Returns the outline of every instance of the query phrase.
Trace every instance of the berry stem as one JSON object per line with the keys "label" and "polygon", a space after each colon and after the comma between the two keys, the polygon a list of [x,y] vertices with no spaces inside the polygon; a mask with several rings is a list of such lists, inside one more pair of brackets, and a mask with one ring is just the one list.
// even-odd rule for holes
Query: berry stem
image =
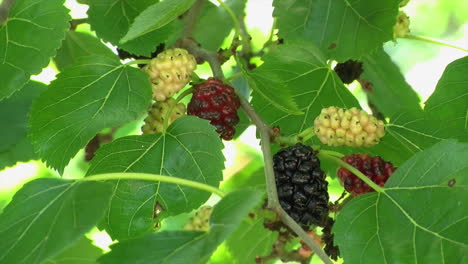
{"label": "berry stem", "polygon": [[466,52],[468,52],[468,49],[467,49],[454,45],[438,40],[422,36],[412,35],[413,34],[408,34],[403,37],[403,38],[415,40],[417,40],[433,44],[443,46],[452,48],[460,50]]}
{"label": "berry stem", "polygon": [[220,197],[224,197],[226,194],[218,188],[205,184],[176,177],[159,175],[155,174],[141,173],[106,173],[94,175],[77,180],[80,181],[96,181],[119,180],[144,180],[156,182],[163,182],[186,186],[216,194]]}
{"label": "berry stem", "polygon": [[326,155],[332,156],[340,158],[344,157],[345,155],[339,152],[332,151],[328,150],[320,150],[320,152]]}
{"label": "berry stem", "polygon": [[165,133],[166,129],[167,129],[170,117],[174,109],[181,100],[188,95],[192,94],[193,90],[193,88],[189,88],[179,95],[175,100],[176,101],[175,104],[170,107],[164,118],[163,123],[163,128],[162,133]]}
{"label": "berry stem", "polygon": [[139,60],[134,60],[127,63],[125,65],[143,64],[150,64],[151,62],[151,60],[149,59],[137,59]]}
{"label": "berry stem", "polygon": [[298,140],[301,142],[305,142],[309,140],[310,139],[315,136],[314,128],[312,127],[310,127],[300,132],[297,136]]}
{"label": "berry stem", "polygon": [[280,217],[283,223],[284,223],[290,228],[305,242],[307,246],[317,254],[323,262],[324,263],[328,264],[332,264],[332,262],[328,257],[324,251],[323,252],[322,248],[317,245],[308,234],[308,233],[303,230],[302,227],[297,224],[280,206],[278,210],[277,210]]}
{"label": "berry stem", "polygon": [[226,78],[226,81],[229,82],[233,80],[243,76],[243,72],[240,72],[236,73]]}
{"label": "berry stem", "polygon": [[317,156],[320,159],[327,159],[350,171],[350,172],[354,174],[368,185],[377,192],[384,192],[384,189],[376,184],[370,179],[357,169],[344,161],[341,159],[323,152],[321,151],[320,150]]}
{"label": "berry stem", "polygon": [[294,136],[278,136],[273,138],[273,142],[281,146],[289,146],[294,145],[300,142],[305,142],[309,140],[313,137],[315,136],[314,130],[313,127],[311,127],[304,130],[298,134]]}

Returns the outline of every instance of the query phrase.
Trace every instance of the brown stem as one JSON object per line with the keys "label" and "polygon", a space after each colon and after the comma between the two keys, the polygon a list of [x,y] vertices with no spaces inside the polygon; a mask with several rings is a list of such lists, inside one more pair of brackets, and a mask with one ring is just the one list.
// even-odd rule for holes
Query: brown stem
{"label": "brown stem", "polygon": [[75,30],[77,26],[81,24],[88,23],[88,19],[86,18],[82,18],[78,19],[74,19],[70,21],[70,30]]}
{"label": "brown stem", "polygon": [[223,80],[224,76],[221,66],[220,59],[217,53],[209,51],[200,47],[198,43],[194,39],[190,38],[183,38],[178,40],[176,46],[186,49],[189,53],[193,55],[197,60],[202,59],[208,62],[211,68],[213,73],[213,77]]}
{"label": "brown stem", "polygon": [[198,17],[203,6],[206,0],[197,0],[192,6],[187,13],[185,17],[185,26],[183,36],[189,38],[193,38],[193,34],[196,26]]}
{"label": "brown stem", "polygon": [[0,6],[0,24],[2,24],[7,20],[9,13],[9,11],[12,6],[15,2],[15,0],[3,0],[3,1]]}

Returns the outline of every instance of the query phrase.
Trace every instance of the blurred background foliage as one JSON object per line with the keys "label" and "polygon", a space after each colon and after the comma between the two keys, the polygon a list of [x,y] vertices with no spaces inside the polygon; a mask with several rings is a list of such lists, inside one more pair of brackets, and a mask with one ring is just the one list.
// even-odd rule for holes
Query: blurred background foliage
{"label": "blurred background foliage", "polygon": [[[467,56],[466,52],[451,48],[420,41],[407,39],[398,39],[394,42],[389,42],[384,45],[385,50],[400,68],[407,81],[420,96],[422,103],[432,93],[446,65],[455,59]],[[438,39],[463,48],[468,48],[468,0],[413,0],[403,9],[410,18],[410,34]],[[223,184],[221,188],[226,191],[245,186],[254,186],[264,189],[263,168],[263,163],[254,127],[249,127],[238,139],[231,142],[224,142],[225,146],[224,152],[226,159]],[[0,172],[0,212],[18,189],[25,183],[33,179],[41,177],[61,177],[56,172],[49,169],[39,161],[32,161],[25,163],[19,163]],[[260,50],[269,35],[273,22],[271,0],[248,0],[246,24],[252,39],[253,52]],[[83,177],[88,167],[84,157],[84,151],[80,151],[65,170],[62,178],[78,178]],[[72,18],[81,18],[86,16],[87,6],[79,4],[74,0],[67,0],[66,5],[71,11]],[[49,66],[40,74],[32,77],[34,79],[48,84],[53,79],[58,71],[52,61]],[[140,119],[119,129],[113,137],[119,137],[131,134],[139,134]],[[92,238],[94,242],[105,250],[111,241],[104,233],[93,230],[88,236]],[[365,95],[358,83],[354,82],[349,87],[356,97],[360,99],[363,108],[367,108]],[[168,217],[165,224],[166,228],[179,228],[190,215],[185,214],[172,220]],[[337,199],[341,194],[343,190],[336,180],[329,178],[330,184],[331,199]],[[222,260],[226,263],[230,253],[222,246],[216,251],[213,261]],[[201,77],[208,77],[211,72],[207,65],[203,65],[196,70]],[[234,61],[229,61],[223,67],[227,77],[233,72]],[[80,24],[76,30],[93,34],[88,24]],[[230,42],[231,34],[225,41],[226,47]],[[314,258],[311,263],[321,263],[318,259]],[[214,203],[215,199],[207,202]]]}

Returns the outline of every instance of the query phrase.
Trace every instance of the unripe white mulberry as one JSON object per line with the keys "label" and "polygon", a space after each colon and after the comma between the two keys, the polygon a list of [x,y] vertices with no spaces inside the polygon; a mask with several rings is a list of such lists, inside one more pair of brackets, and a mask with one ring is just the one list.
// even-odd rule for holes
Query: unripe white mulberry
{"label": "unripe white mulberry", "polygon": [[315,133],[322,143],[331,146],[351,146],[356,147],[363,146],[368,147],[377,144],[385,134],[384,125],[381,120],[377,120],[374,116],[370,115],[364,111],[356,108],[345,109],[332,106],[327,108],[322,109],[321,113],[314,121],[314,131]]}
{"label": "unripe white mulberry", "polygon": [[191,217],[187,224],[184,226],[184,230],[199,231],[205,231],[205,232],[209,231],[210,226],[209,225],[209,220],[213,210],[213,207],[209,206],[202,206],[195,214],[193,217]]}
{"label": "unripe white mulberry", "polygon": [[180,117],[185,115],[186,111],[185,105],[181,103],[177,104],[173,98],[170,98],[165,101],[161,102],[155,102],[148,111],[148,116],[144,119],[145,124],[141,127],[143,134],[149,134],[158,133],[162,132],[163,128],[163,124],[167,114],[171,107],[175,105],[170,116],[169,115],[168,126],[173,122]]}
{"label": "unripe white mulberry", "polygon": [[196,59],[184,49],[176,48],[173,49],[169,49],[161,53],[155,58],[152,59],[150,64],[149,64],[142,69],[149,75],[152,83],[153,99],[156,101],[163,101],[172,96],[185,86],[190,80],[192,74],[196,67]]}

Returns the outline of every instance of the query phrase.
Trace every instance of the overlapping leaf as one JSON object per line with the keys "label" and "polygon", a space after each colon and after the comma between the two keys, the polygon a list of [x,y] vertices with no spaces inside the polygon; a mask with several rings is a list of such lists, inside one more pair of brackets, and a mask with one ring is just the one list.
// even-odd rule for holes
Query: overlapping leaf
{"label": "overlapping leaf", "polygon": [[[299,43],[297,44],[281,45],[267,56],[263,58],[264,62],[261,66],[253,71],[250,75],[257,85],[264,88],[264,92],[270,97],[265,97],[263,93],[253,88],[254,92],[252,101],[255,108],[260,115],[272,126],[279,125],[283,134],[288,135],[297,133],[304,129],[313,125],[313,121],[320,112],[323,107],[334,106],[349,108],[358,105],[357,101],[345,87],[337,75],[329,68],[323,55],[312,43]],[[283,88],[287,94],[290,94],[300,110],[304,114],[296,115],[285,112],[283,108],[277,106],[273,101],[278,100],[272,96],[279,96],[283,97],[285,93],[280,93],[276,94],[274,89]]]}
{"label": "overlapping leaf", "polygon": [[[207,1],[204,5],[204,7],[197,21],[194,32],[194,36],[203,48],[216,51],[220,48],[224,40],[229,34],[233,28],[233,24],[232,19],[225,9],[221,6],[217,6]],[[246,0],[229,0],[224,3],[230,7],[237,17],[243,17]]]}
{"label": "overlapping leaf", "polygon": [[468,57],[464,57],[453,62],[448,65],[438,83],[434,92],[425,104],[425,112],[429,120],[433,123],[439,124],[438,127],[439,128],[438,135],[446,137],[453,137],[464,141],[468,141],[468,61]]}
{"label": "overlapping leaf", "polygon": [[56,255],[81,237],[101,219],[107,206],[111,192],[111,186],[105,183],[89,182],[79,183],[61,179],[49,178],[35,180],[27,184],[15,194],[12,201],[6,207],[0,217],[0,263],[4,264],[17,263],[39,264],[43,261]]}
{"label": "overlapping leaf", "polygon": [[26,135],[27,133],[28,113],[33,100],[42,92],[46,89],[46,85],[38,82],[31,81],[21,90],[17,92],[9,98],[2,101],[0,101],[0,127],[5,128],[0,131],[0,169],[14,164],[19,161],[25,161],[37,157],[34,153],[33,148]]}
{"label": "overlapping leaf", "polygon": [[364,71],[360,78],[368,82],[363,87],[369,99],[381,113],[388,117],[392,116],[398,113],[410,111],[420,111],[421,109],[419,103],[420,101],[417,94],[406,81],[400,70],[382,48],[381,48],[367,55],[363,56],[362,62]]}
{"label": "overlapping leaf", "polygon": [[[118,42],[127,32],[137,16],[149,7],[158,2],[155,0],[101,0],[99,1],[91,1],[88,13],[89,18],[89,22],[99,37],[131,53],[138,55],[149,56],[156,48],[160,43],[165,41],[173,31],[175,29],[170,25],[149,31],[142,34],[130,41],[124,44]],[[165,1],[171,3],[174,1]]]}
{"label": "overlapping leaf", "polygon": [[468,143],[468,94],[466,90],[468,71],[466,67],[468,61],[468,57],[464,57],[449,64],[446,68],[441,78],[438,83],[435,91],[427,101],[424,111],[414,109],[412,110],[408,109],[394,114],[391,118],[386,130],[388,135],[384,137],[383,142],[370,150],[385,156],[399,165],[414,154],[425,149],[442,140],[454,138]]}
{"label": "overlapping leaf", "polygon": [[[112,251],[99,259],[99,263],[105,264],[150,263],[155,263],[180,264],[189,262],[194,264],[205,263],[216,248],[220,244],[239,226],[242,220],[252,208],[260,202],[261,195],[255,191],[247,190],[241,190],[230,193],[219,202],[214,208],[210,221],[210,232],[180,231],[165,231],[152,234],[139,238],[122,242],[112,247]],[[146,250],[151,247],[150,251]]]}
{"label": "overlapping leaf", "polygon": [[278,233],[270,231],[264,227],[265,217],[254,217],[254,219],[249,217],[243,221],[240,225],[226,241],[227,246],[233,258],[239,263],[254,263],[257,256],[266,256],[270,254],[274,245],[278,238]]}
{"label": "overlapping leaf", "polygon": [[[158,3],[152,5],[148,7],[142,12],[135,17],[134,21],[129,28],[127,33],[122,37],[121,42],[123,44],[142,36],[143,36],[163,27],[168,24],[189,9],[196,0],[173,0],[171,1],[165,1]],[[128,19],[129,22],[132,19]]]}
{"label": "overlapping leaf", "polygon": [[66,35],[66,38],[63,40],[61,48],[57,52],[57,54],[54,59],[56,65],[58,69],[62,71],[65,67],[76,63],[78,58],[85,56],[92,55],[98,55],[105,56],[111,58],[115,58],[116,55],[98,39],[91,35],[86,33],[73,31],[69,31]]}
{"label": "overlapping leaf", "polygon": [[[190,116],[180,118],[171,125],[165,134],[158,134],[139,136],[132,136],[121,138],[101,148],[94,159],[87,175],[112,172],[138,172],[172,176],[200,182],[214,186],[218,186],[222,178],[222,174],[224,158],[221,151],[223,147],[218,135],[207,121]],[[165,215],[173,215],[189,211],[198,207],[209,198],[209,193],[192,188],[166,183],[156,183],[144,181],[128,181],[120,180],[114,186],[114,192],[105,221],[105,228],[113,238],[122,239],[128,239],[148,232],[154,228],[154,209],[157,202],[161,205]]]}
{"label": "overlapping leaf", "polygon": [[327,52],[329,56],[340,61],[344,61],[350,58],[359,58],[369,52],[377,48],[387,41],[392,39],[394,26],[398,12],[399,0],[386,0],[382,1],[364,0],[341,0],[337,1],[319,0],[278,0],[274,1],[275,9],[274,15],[279,19],[277,23],[279,30],[279,35],[287,40],[292,39],[304,39],[311,40],[319,46],[322,50]]}
{"label": "overlapping leaf", "polygon": [[114,60],[106,57],[93,56],[80,58],[78,63],[65,69],[50,85],[47,91],[41,94],[34,104],[31,113],[31,128],[30,135],[33,144],[42,158],[53,168],[62,171],[72,157],[82,148],[102,129],[121,125],[136,119],[145,111],[151,100],[151,91],[149,79],[142,71],[119,63],[118,58]]}
{"label": "overlapping leaf", "polygon": [[93,245],[91,240],[84,237],[79,240],[79,241],[69,248],[57,256],[51,259],[47,260],[44,264],[95,264],[98,257],[100,257],[103,253],[101,249]]}
{"label": "overlapping leaf", "polygon": [[16,91],[21,89],[29,80],[29,76],[40,72],[42,68],[48,65],[50,59],[55,53],[65,36],[65,32],[69,27],[69,18],[68,11],[63,4],[64,0],[16,0],[9,11],[9,15],[5,23],[0,26],[0,78],[2,81],[2,86],[0,89],[0,100],[9,96]]}
{"label": "overlapping leaf", "polygon": [[468,208],[468,165],[466,158],[468,154],[468,144],[457,143],[453,141],[443,141],[411,158],[395,172],[386,184],[387,189],[381,193],[372,193],[355,198],[343,208],[338,217],[333,230],[335,234],[335,240],[346,263],[365,263],[370,262],[387,263],[463,263],[467,261],[468,240],[465,234],[468,230],[467,212]]}

